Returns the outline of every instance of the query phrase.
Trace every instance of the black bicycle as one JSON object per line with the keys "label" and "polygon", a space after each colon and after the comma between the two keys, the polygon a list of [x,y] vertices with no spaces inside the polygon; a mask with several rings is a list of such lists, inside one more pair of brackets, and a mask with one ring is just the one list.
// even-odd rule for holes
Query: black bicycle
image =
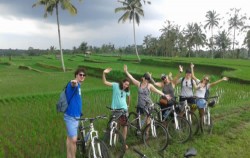
{"label": "black bicycle", "polygon": [[[184,158],[189,158],[197,155],[197,150],[194,148],[191,148],[187,149],[184,155]],[[148,158],[146,155],[137,149],[135,148],[132,148],[134,149],[132,150],[140,156],[140,158]]]}
{"label": "black bicycle", "polygon": [[156,121],[153,115],[154,113],[154,108],[152,105],[149,109],[148,107],[148,111],[145,110],[144,115],[142,115],[139,113],[137,114],[133,112],[129,113],[128,126],[128,132],[133,133],[138,137],[138,136],[142,136],[142,137],[144,144],[152,150],[155,151],[161,151],[165,150],[168,145],[169,140],[167,130],[160,122]]}
{"label": "black bicycle", "polygon": [[157,115],[155,115],[157,120],[161,122],[164,126],[166,126],[169,136],[170,140],[171,140],[174,142],[180,143],[184,143],[188,141],[190,138],[192,133],[191,128],[191,126],[188,120],[184,117],[177,115],[176,110],[177,102],[174,101],[174,105],[168,107],[162,108],[157,103],[155,106],[157,110]]}

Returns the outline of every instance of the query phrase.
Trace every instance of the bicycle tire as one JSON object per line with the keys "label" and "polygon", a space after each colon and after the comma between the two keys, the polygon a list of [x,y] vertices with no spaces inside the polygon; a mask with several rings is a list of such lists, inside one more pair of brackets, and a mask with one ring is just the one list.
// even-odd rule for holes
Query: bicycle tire
{"label": "bicycle tire", "polygon": [[168,145],[168,141],[169,141],[167,130],[161,123],[154,121],[153,126],[155,130],[156,134],[154,137],[152,134],[151,124],[148,124],[144,130],[143,133],[143,139],[144,143],[148,148],[149,146],[151,150],[160,152],[161,151],[165,150]]}
{"label": "bicycle tire", "polygon": [[[192,116],[191,117],[191,121],[189,116],[187,120],[189,121],[191,127],[192,135],[192,136],[197,134],[199,130],[200,126],[199,120],[197,116],[194,112],[190,111],[188,111],[188,115]],[[185,118],[187,118],[185,112],[183,116]]]}
{"label": "bicycle tire", "polygon": [[126,144],[122,135],[120,131],[116,129],[114,129],[112,135],[111,133],[112,139],[111,143],[110,140],[110,130],[107,130],[104,135],[104,142],[107,146],[112,155],[112,157],[118,158],[122,158],[124,155],[126,151]]}
{"label": "bicycle tire", "polygon": [[[88,154],[88,158],[95,158],[93,152],[94,151],[96,151],[96,154],[97,158],[110,158],[111,156],[108,148],[105,143],[101,140],[97,138],[94,138],[94,150],[93,148],[91,144],[90,143]],[[102,153],[99,153],[98,148],[100,145],[100,152]]]}
{"label": "bicycle tire", "polygon": [[201,123],[201,132],[205,134],[212,134],[213,122],[211,116],[210,117],[210,124],[208,124],[208,118],[207,117],[203,117],[207,119],[205,120],[202,122]]}
{"label": "bicycle tire", "polygon": [[81,127],[78,128],[77,137],[77,144],[76,142],[77,148],[77,154],[76,152],[77,158],[79,154],[79,157],[84,157],[84,156],[86,152],[85,143],[84,138],[81,132],[80,133],[80,129]]}
{"label": "bicycle tire", "polygon": [[188,141],[190,138],[192,134],[191,126],[189,122],[183,117],[177,116],[178,125],[179,129],[176,129],[176,127],[174,117],[171,118],[167,123],[167,128],[166,126],[169,135],[169,139],[173,141],[174,142],[180,143],[184,143]]}

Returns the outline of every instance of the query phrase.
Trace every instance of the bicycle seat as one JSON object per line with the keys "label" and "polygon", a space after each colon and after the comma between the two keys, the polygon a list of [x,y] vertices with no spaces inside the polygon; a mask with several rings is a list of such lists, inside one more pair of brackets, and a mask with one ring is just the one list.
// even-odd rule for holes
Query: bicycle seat
{"label": "bicycle seat", "polygon": [[188,150],[187,148],[186,154],[185,152],[184,157],[189,157],[198,155],[197,154],[197,150],[194,148],[189,148]]}
{"label": "bicycle seat", "polygon": [[210,107],[214,107],[216,102],[214,101],[216,100],[212,100],[208,102],[208,106]]}

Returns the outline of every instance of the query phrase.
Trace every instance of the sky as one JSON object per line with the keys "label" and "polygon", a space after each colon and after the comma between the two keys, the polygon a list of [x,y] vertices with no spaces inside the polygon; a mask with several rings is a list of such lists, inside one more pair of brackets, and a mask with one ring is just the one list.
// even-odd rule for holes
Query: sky
{"label": "sky", "polygon": [[[129,45],[133,45],[133,27],[132,22],[118,23],[118,19],[122,16],[122,12],[115,13],[114,10],[122,5],[116,0],[83,0],[80,2],[77,0],[72,0],[73,5],[78,9],[78,13],[74,16],[70,15],[68,11],[59,9],[59,15],[62,45],[62,49],[72,49],[74,46],[77,47],[83,42],[87,42],[88,45],[95,46],[102,46],[102,44],[113,44],[117,47],[121,47]],[[36,3],[36,0],[0,0],[0,49],[23,49],[27,50],[30,46],[36,49],[47,49],[54,45],[58,50],[59,48],[57,26],[55,13],[51,16],[44,18],[44,6],[38,6],[32,9],[32,4]],[[142,44],[145,36],[150,35],[154,37],[158,37],[162,34],[160,30],[165,26],[164,21],[169,20],[183,27],[192,22],[202,23],[204,25],[206,20],[205,16],[207,11],[214,10],[222,17],[227,18],[226,12],[229,12],[230,8],[241,8],[241,14],[246,13],[249,18],[250,16],[250,0],[185,0],[150,0],[152,5],[143,5],[144,17],[141,17],[139,26],[136,24],[136,40],[137,44]]]}

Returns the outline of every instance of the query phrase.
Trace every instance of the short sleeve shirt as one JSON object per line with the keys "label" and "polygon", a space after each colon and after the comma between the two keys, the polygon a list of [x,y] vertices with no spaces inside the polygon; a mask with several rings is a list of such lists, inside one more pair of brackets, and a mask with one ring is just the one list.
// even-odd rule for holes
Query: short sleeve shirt
{"label": "short sleeve shirt", "polygon": [[[180,96],[185,97],[193,97],[193,86],[191,80],[192,79],[186,79],[185,77],[182,83],[182,78],[180,78],[178,82],[182,84],[181,87],[181,92]],[[193,84],[195,84],[195,82],[193,79]]]}
{"label": "short sleeve shirt", "polygon": [[126,100],[127,96],[131,95],[130,94],[130,92],[126,92],[123,90],[121,90],[118,83],[112,82],[112,90],[113,88],[112,101],[111,108],[114,109],[121,109],[128,110],[128,108]]}
{"label": "short sleeve shirt", "polygon": [[[199,98],[204,98],[205,97],[206,89],[209,89],[210,88],[210,84],[205,85],[207,86],[207,88],[205,87],[198,88],[195,93],[195,96]],[[199,84],[196,86],[200,86],[200,84],[201,84],[199,79],[197,79],[196,82],[197,83]]]}

